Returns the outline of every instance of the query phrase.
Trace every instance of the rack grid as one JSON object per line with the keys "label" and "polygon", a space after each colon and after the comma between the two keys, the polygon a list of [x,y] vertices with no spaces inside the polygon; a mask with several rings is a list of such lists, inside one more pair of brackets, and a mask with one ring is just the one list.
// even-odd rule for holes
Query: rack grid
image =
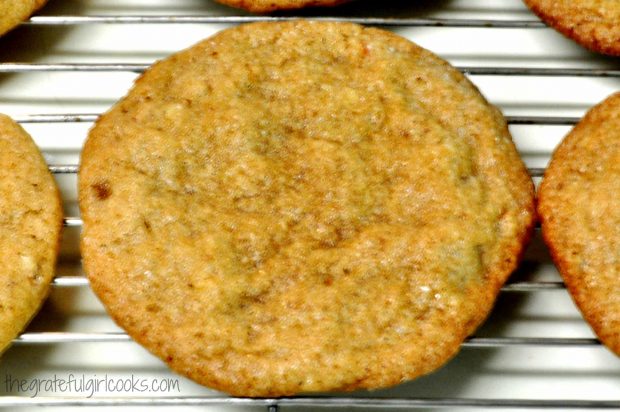
{"label": "rack grid", "polygon": [[[496,77],[507,83],[515,79],[561,79],[567,82],[584,79],[590,82],[605,82],[601,88],[620,89],[620,62],[616,59],[600,59],[577,49],[548,30],[545,25],[532,16],[525,18],[525,11],[519,2],[507,0],[501,16],[513,14],[517,17],[498,18],[492,13],[477,12],[483,17],[471,16],[464,5],[466,1],[456,1],[455,11],[442,15],[442,1],[435,7],[426,5],[419,16],[360,17],[360,11],[351,4],[352,15],[330,9],[316,10],[298,15],[254,16],[236,13],[219,6],[198,6],[190,0],[185,0],[197,10],[193,15],[155,15],[134,13],[88,14],[88,6],[84,15],[57,14],[34,16],[17,31],[58,28],[77,28],[129,26],[134,27],[151,25],[161,27],[216,25],[229,25],[260,21],[282,21],[301,17],[332,21],[346,21],[395,29],[430,29],[442,31],[448,29],[479,30],[508,30],[534,37],[543,36],[542,42],[556,42],[567,49],[568,63],[535,65],[504,64],[500,55],[500,64],[457,64],[458,69],[474,79]],[[372,408],[379,410],[396,408],[485,410],[490,409],[547,410],[587,410],[620,409],[620,365],[604,373],[612,391],[599,399],[549,399],[540,396],[496,397],[491,391],[488,397],[411,396],[406,392],[381,394],[314,396],[304,396],[276,399],[248,399],[227,397],[220,394],[191,394],[180,396],[127,396],[95,397],[50,395],[29,397],[0,392],[0,408],[79,407],[197,407],[201,410],[206,407],[258,407],[273,411],[279,408]],[[149,66],[148,62],[105,61],[46,61],[45,56],[27,61],[14,61],[2,58],[3,44],[10,44],[20,33],[10,34],[7,43],[0,43],[0,77],[61,73],[67,75],[124,73],[131,76],[141,73]],[[28,330],[15,340],[13,347],[34,351],[40,346],[65,345],[104,344],[112,352],[114,345],[131,344],[129,337],[119,330],[105,331],[47,330],[43,321],[43,329]],[[541,348],[582,348],[604,351],[598,340],[587,333],[583,336],[473,336],[464,343],[464,348],[480,349]],[[517,278],[503,287],[501,296],[549,293],[566,295],[565,286],[554,271],[553,276],[540,275],[540,267],[549,266],[548,256],[535,251],[533,268],[521,268]],[[537,104],[533,104],[531,113],[506,113],[510,127],[527,127],[532,130],[559,126],[562,132],[577,122],[581,116],[574,113],[584,111],[592,102],[593,96],[582,102],[578,95],[566,114],[547,110],[536,113]],[[65,127],[83,124],[89,125],[96,120],[100,112],[89,107],[82,110],[24,111],[21,105],[10,114],[24,126]],[[59,179],[68,178],[73,181],[79,170],[76,153],[60,158],[72,161],[55,162],[54,143],[48,143],[44,151],[50,161],[50,169]],[[80,293],[88,288],[88,280],[82,275],[67,275],[59,272],[53,284],[53,293],[65,291]],[[75,259],[76,236],[69,236],[71,245],[64,247],[73,258],[64,264],[61,256],[61,268],[79,266],[79,258]],[[532,177],[541,178],[549,153],[547,149],[544,162],[530,162],[528,168]],[[65,229],[79,231],[82,223],[77,213],[65,217]],[[592,59],[593,65],[569,65],[579,59]],[[126,0],[136,10],[148,8],[138,1]],[[474,0],[481,11],[493,1]],[[64,188],[63,193],[69,198],[75,199],[74,188]],[[11,349],[5,356],[17,362]],[[0,81],[0,108],[3,100],[3,89]],[[90,0],[93,9],[97,11],[97,0]],[[361,15],[369,1],[361,2]],[[531,149],[521,150],[528,154]],[[490,61],[494,58],[481,58]]]}

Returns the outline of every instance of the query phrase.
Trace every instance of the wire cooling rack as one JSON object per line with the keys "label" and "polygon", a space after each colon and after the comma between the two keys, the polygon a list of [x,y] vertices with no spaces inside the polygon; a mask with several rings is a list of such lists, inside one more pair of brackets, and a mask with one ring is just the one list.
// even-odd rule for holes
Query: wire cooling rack
{"label": "wire cooling rack", "polygon": [[[176,376],[115,326],[91,293],[80,266],[78,240],[82,222],[77,209],[75,185],[81,145],[93,120],[126,92],[134,78],[154,61],[228,26],[255,21],[271,21],[307,17],[382,26],[411,39],[445,57],[476,83],[491,102],[503,109],[516,142],[534,180],[538,182],[554,146],[589,107],[620,87],[620,60],[592,55],[544,26],[518,0],[384,1],[361,0],[339,8],[288,13],[275,16],[251,16],[206,0],[52,0],[47,8],[0,41],[0,111],[11,115],[28,129],[40,146],[61,187],[65,204],[65,234],[58,270],[49,302],[0,361],[0,409],[10,410],[83,408],[145,410],[157,407],[184,410],[304,410],[327,409],[382,410],[390,408],[460,410],[585,410],[620,409],[620,361],[600,345],[573,305],[537,234],[518,271],[503,289],[490,320],[464,344],[462,352],[444,368],[429,376],[383,391],[271,399],[233,399]],[[178,379],[181,390],[170,392],[103,391],[94,394],[75,388],[63,391],[40,386],[37,391],[17,389],[8,384],[16,378],[29,385],[75,375],[91,379],[109,378]]]}

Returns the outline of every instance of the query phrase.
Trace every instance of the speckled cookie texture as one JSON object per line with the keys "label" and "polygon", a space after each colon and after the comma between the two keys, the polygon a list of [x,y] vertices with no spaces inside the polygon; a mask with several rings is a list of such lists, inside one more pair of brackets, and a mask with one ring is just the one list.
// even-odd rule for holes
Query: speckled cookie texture
{"label": "speckled cookie texture", "polygon": [[0,35],[5,33],[29,17],[33,13],[43,6],[48,0],[0,0]]}
{"label": "speckled cookie texture", "polygon": [[529,7],[550,26],[589,49],[597,52],[616,56],[620,55],[620,1],[616,0],[524,0]]}
{"label": "speckled cookie texture", "polygon": [[352,0],[215,0],[221,3],[230,6],[244,9],[256,13],[265,13],[280,10],[287,10],[298,9],[306,7],[323,7],[334,6],[351,1]]}
{"label": "speckled cookie texture", "polygon": [[544,238],[575,302],[602,342],[620,356],[620,254],[618,248],[620,241],[620,93],[612,96],[591,110],[583,119],[565,138],[555,151],[540,188],[538,209],[540,214]]}
{"label": "speckled cookie texture", "polygon": [[298,21],[244,25],[226,30],[154,65],[139,79],[129,94],[96,122],[83,151],[79,187],[84,226],[82,245],[85,268],[92,285],[114,319],[134,338],[178,371],[201,383],[238,396],[276,396],[305,392],[385,387],[432,371],[454,356],[463,340],[486,318],[500,288],[513,269],[529,235],[534,212],[532,183],[515,149],[503,118],[462,74],[431,53],[389,32],[350,24]]}
{"label": "speckled cookie texture", "polygon": [[62,208],[57,188],[44,160],[35,144],[27,133],[7,116],[0,115],[0,251],[0,332],[0,354],[26,325],[41,305],[47,294],[53,276],[62,223]]}

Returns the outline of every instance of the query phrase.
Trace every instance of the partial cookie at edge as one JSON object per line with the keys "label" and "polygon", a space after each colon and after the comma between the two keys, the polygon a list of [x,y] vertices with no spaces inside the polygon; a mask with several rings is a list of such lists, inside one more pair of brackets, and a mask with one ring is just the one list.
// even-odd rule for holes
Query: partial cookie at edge
{"label": "partial cookie at edge", "polygon": [[556,148],[539,189],[538,211],[541,219],[543,236],[573,298],[585,318],[605,345],[620,356],[620,254],[617,249],[620,244],[620,164],[620,93],[616,93],[590,110]]}
{"label": "partial cookie at edge", "polygon": [[523,0],[541,19],[552,27],[588,49],[601,53],[616,56],[620,55],[620,2],[613,0],[594,1],[590,0]]}
{"label": "partial cookie at edge", "polygon": [[30,16],[44,5],[48,0],[0,0],[0,36],[4,34],[16,26],[23,21],[27,20]]}
{"label": "partial cookie at edge", "polygon": [[0,115],[0,251],[0,326],[0,351],[1,353],[27,324],[37,311],[46,297],[54,274],[56,258],[58,252],[63,215],[59,193],[55,183],[39,150],[27,133],[7,116]]}

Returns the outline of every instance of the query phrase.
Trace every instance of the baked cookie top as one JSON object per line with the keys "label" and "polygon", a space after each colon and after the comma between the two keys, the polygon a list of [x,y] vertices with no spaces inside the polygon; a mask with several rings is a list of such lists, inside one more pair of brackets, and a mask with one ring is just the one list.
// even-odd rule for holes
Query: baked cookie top
{"label": "baked cookie top", "polygon": [[618,250],[620,239],[620,95],[619,92],[592,109],[566,137],[555,151],[540,187],[538,209],[541,219],[544,238],[574,300],[583,314],[603,343],[620,356],[620,254]]}
{"label": "baked cookie top", "polygon": [[297,9],[307,7],[320,7],[335,6],[352,0],[215,0],[221,3],[234,7],[241,8],[256,13],[265,13],[280,10],[286,10]]}
{"label": "baked cookie top", "polygon": [[5,33],[29,17],[33,13],[43,6],[48,0],[0,0],[0,35]]}
{"label": "baked cookie top", "polygon": [[38,149],[28,134],[8,117],[0,114],[0,251],[0,323],[0,354],[26,325],[41,305],[47,294],[53,276],[60,235],[63,214],[58,190],[45,162]]}
{"label": "baked cookie top", "polygon": [[83,151],[79,187],[84,228],[82,246],[85,268],[93,288],[114,318],[130,335],[177,370],[201,383],[239,396],[276,396],[301,392],[385,387],[430,372],[452,358],[462,342],[488,315],[499,289],[517,263],[533,221],[533,185],[515,149],[503,118],[462,74],[435,55],[392,33],[351,24],[300,21],[243,25],[222,32],[154,65],[137,81],[130,93],[95,123]]}
{"label": "baked cookie top", "polygon": [[566,36],[574,40],[585,47],[597,52],[612,55],[620,55],[620,2],[616,0],[524,0],[529,7],[548,24]]}

